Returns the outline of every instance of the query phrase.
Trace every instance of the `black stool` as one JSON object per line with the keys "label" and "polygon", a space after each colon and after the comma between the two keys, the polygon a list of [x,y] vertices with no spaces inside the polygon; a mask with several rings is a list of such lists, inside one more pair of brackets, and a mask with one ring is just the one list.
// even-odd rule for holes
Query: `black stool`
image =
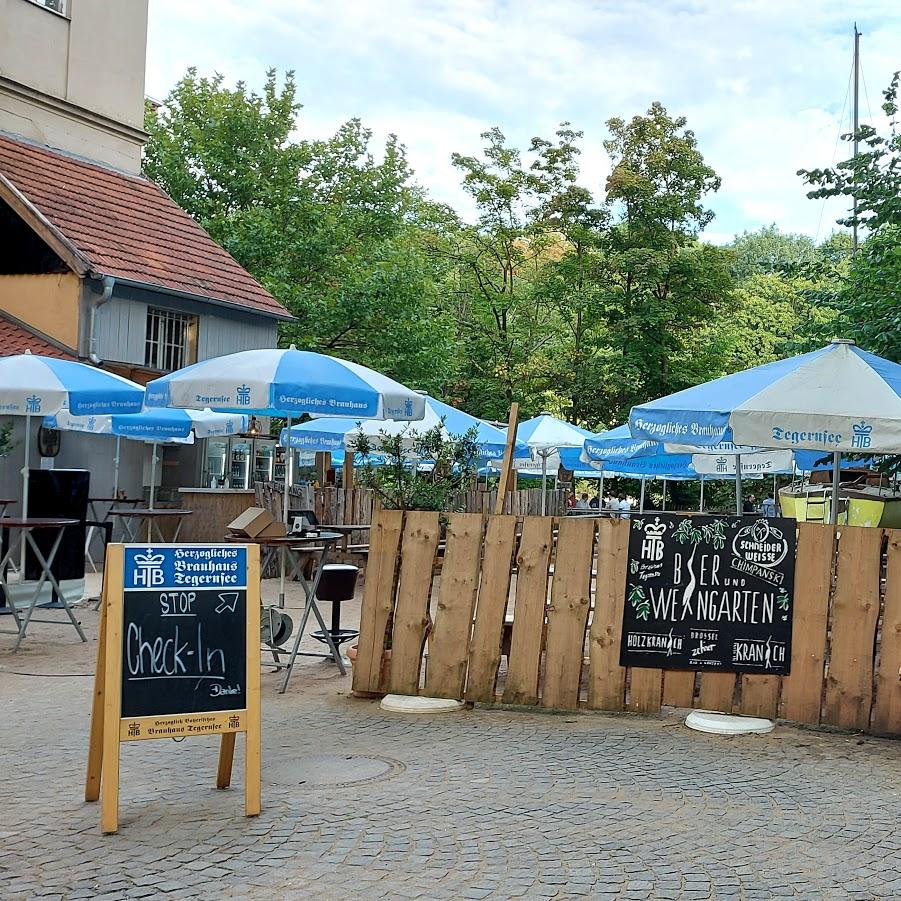
{"label": "black stool", "polygon": [[[342,602],[352,600],[354,596],[359,568],[348,564],[327,564],[323,567],[316,593],[316,600],[330,602],[332,606],[330,636],[337,649],[342,644],[359,636],[359,631],[341,628],[340,618]],[[325,633],[320,629],[311,633],[312,637],[321,642],[326,643]]]}

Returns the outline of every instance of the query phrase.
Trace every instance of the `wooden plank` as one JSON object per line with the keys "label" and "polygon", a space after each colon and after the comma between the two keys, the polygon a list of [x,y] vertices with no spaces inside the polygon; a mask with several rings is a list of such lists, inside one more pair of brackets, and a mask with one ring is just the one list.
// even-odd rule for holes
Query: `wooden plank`
{"label": "wooden plank", "polygon": [[887,571],[886,575],[885,604],[881,637],[880,663],[876,678],[876,699],[873,711],[872,730],[881,734],[901,734],[901,531],[893,530],[888,533]]}
{"label": "wooden plank", "polygon": [[626,670],[619,663],[628,559],[628,546],[630,521],[603,519],[599,524],[595,605],[589,633],[590,677],[588,687],[588,707],[599,710],[624,710]]}
{"label": "wooden plank", "polygon": [[736,685],[736,674],[732,673],[703,672],[700,677],[698,697],[695,705],[698,709],[722,712],[732,714],[734,692]]}
{"label": "wooden plank", "polygon": [[550,604],[548,608],[544,682],[541,700],[542,707],[560,709],[577,709],[586,630],[590,604],[591,575],[596,525],[594,520],[589,518],[569,518],[561,521],[559,526]]}
{"label": "wooden plank", "polygon": [[429,604],[433,567],[439,539],[439,517],[436,511],[411,511],[406,514],[401,549],[400,571],[394,620],[391,668],[389,683],[390,692],[396,694],[414,695],[418,694],[423,647],[429,624]]}
{"label": "wooden plank", "polygon": [[675,707],[688,708],[692,707],[694,698],[695,671],[686,671],[666,670],[664,674],[664,682],[662,704]]}
{"label": "wooden plank", "polygon": [[516,521],[513,517],[489,516],[485,535],[481,577],[470,652],[465,700],[491,703],[494,699],[495,685],[501,654],[502,631],[508,599],[515,539]]}
{"label": "wooden plank", "polygon": [[510,408],[508,423],[507,435],[498,488],[498,495],[494,511],[495,515],[504,513],[504,503],[511,488],[511,484],[515,487],[516,473],[512,470],[513,458],[513,451],[516,440],[519,403],[513,402]]}
{"label": "wooden plank", "polygon": [[461,513],[448,516],[446,551],[441,576],[433,628],[428,640],[429,652],[424,694],[431,697],[462,699],[465,685],[466,671],[473,619],[478,589],[483,520],[481,514]]}
{"label": "wooden plank", "polygon": [[382,655],[385,648],[385,634],[388,621],[394,609],[395,593],[395,583],[401,535],[403,526],[403,511],[383,510],[375,514],[372,525],[370,551],[366,571],[363,596],[357,658],[353,669],[353,691],[362,694],[377,693],[379,689]]}
{"label": "wooden plank", "polygon": [[654,714],[659,713],[662,700],[663,670],[657,668],[632,667],[629,700],[627,709],[637,712]]}
{"label": "wooden plank", "polygon": [[528,517],[523,520],[519,549],[517,556],[517,578],[512,633],[503,700],[506,704],[537,705],[540,660],[544,642],[545,615],[548,590],[548,573],[553,542],[552,521],[549,517]]}
{"label": "wooden plank", "polygon": [[823,712],[823,723],[850,729],[868,729],[872,704],[875,631],[879,612],[879,589],[882,530],[862,527],[842,527],[839,537],[829,663]]}
{"label": "wooden plank", "polygon": [[798,523],[798,530],[793,609],[792,654],[790,673],[782,679],[782,717],[789,721],[813,724],[820,723],[828,617],[835,535],[834,526],[812,523]]}
{"label": "wooden plank", "polygon": [[739,707],[739,713],[743,715],[762,717],[773,719],[778,715],[780,685],[781,681],[780,677],[773,675],[757,674],[757,675],[741,675],[741,695]]}

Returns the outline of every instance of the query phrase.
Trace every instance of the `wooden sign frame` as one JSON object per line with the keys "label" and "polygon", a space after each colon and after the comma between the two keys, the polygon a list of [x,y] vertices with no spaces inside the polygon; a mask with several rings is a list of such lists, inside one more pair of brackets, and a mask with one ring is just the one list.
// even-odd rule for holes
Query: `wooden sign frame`
{"label": "wooden sign frame", "polygon": [[257,816],[261,809],[260,619],[260,558],[258,545],[229,545],[229,549],[246,548],[246,647],[245,708],[233,710],[125,718],[121,716],[122,686],[122,636],[124,612],[124,544],[110,544],[107,548],[104,571],[101,619],[92,707],[85,793],[85,801],[101,801],[101,831],[105,834],[118,832],[120,744],[124,742],[216,734],[221,735],[216,784],[218,790],[230,787],[236,737],[239,732],[245,733],[245,816]]}

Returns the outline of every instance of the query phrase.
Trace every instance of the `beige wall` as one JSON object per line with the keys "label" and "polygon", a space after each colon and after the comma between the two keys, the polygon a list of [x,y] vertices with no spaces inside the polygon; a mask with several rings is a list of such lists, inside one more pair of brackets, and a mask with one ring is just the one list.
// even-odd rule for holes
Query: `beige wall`
{"label": "beige wall", "polygon": [[44,333],[71,348],[78,349],[78,319],[80,304],[80,280],[74,273],[50,274],[0,275],[0,309],[27,323],[33,328]]}
{"label": "beige wall", "polygon": [[0,128],[63,149],[132,171],[140,170],[143,112],[148,0],[68,0],[65,18],[28,0],[0,0]]}

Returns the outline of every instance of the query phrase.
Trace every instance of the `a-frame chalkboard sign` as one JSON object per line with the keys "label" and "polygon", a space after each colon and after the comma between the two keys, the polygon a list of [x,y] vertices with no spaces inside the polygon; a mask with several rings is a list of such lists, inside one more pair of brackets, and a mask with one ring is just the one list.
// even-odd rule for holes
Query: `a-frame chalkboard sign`
{"label": "a-frame chalkboard sign", "polygon": [[118,830],[119,756],[121,742],[222,734],[216,787],[229,787],[237,732],[246,733],[245,814],[253,817],[260,812],[261,733],[260,729],[259,548],[254,545],[110,545],[106,555],[102,613],[92,709],[85,800],[101,800],[101,832],[112,833]]}

